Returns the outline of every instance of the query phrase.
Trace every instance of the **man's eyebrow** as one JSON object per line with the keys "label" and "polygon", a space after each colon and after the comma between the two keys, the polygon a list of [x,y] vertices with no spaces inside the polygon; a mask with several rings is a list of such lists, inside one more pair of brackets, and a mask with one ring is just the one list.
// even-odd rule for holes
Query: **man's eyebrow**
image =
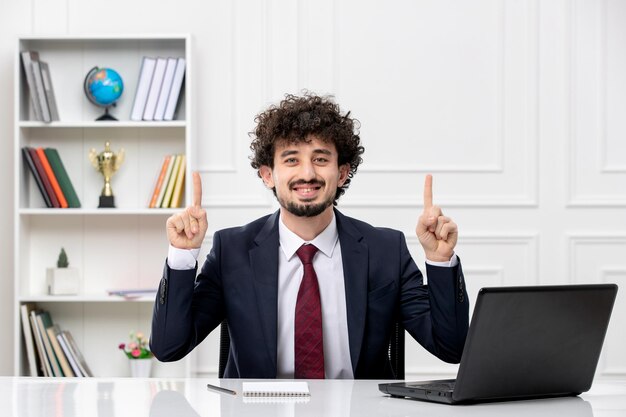
{"label": "man's eyebrow", "polygon": [[284,150],[280,155],[280,157],[284,157],[296,154],[299,152],[296,150]]}
{"label": "man's eyebrow", "polygon": [[[287,149],[280,153],[280,157],[282,158],[293,155],[297,154],[300,152],[297,150],[291,149]],[[317,148],[319,149],[314,149],[313,152],[315,154],[322,154],[330,156],[333,154],[330,150],[322,148]]]}

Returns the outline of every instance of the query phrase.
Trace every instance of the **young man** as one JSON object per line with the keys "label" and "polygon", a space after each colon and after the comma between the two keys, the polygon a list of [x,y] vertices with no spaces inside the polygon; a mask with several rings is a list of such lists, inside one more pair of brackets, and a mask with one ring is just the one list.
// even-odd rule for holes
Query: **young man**
{"label": "young man", "polygon": [[387,353],[392,324],[398,320],[420,344],[443,361],[457,363],[460,359],[468,327],[468,303],[461,266],[454,250],[458,238],[457,226],[432,203],[432,176],[425,177],[424,208],[415,230],[426,255],[429,286],[424,285],[422,275],[409,253],[403,233],[391,229],[377,228],[343,215],[334,206],[356,172],[364,149],[360,144],[357,122],[344,114],[330,98],[307,94],[301,97],[289,95],[277,106],[273,106],[256,117],[257,126],[253,134],[251,163],[267,188],[272,189],[280,204],[280,210],[240,227],[215,232],[212,248],[196,278],[196,258],[207,229],[206,213],[201,207],[201,184],[199,174],[193,173],[194,193],[192,206],[168,219],[167,227],[170,249],[154,309],[151,340],[152,351],[160,361],[173,361],[184,357],[224,320],[228,319],[231,343],[225,378],[354,378],[387,379],[393,377]]}

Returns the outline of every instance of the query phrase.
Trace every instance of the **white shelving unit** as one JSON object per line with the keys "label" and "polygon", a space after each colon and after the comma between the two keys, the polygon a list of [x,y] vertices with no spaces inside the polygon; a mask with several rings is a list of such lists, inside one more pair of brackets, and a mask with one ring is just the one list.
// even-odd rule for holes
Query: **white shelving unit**
{"label": "white shelving unit", "polygon": [[[149,334],[154,300],[145,298],[129,301],[107,295],[107,289],[157,287],[168,248],[164,228],[166,218],[178,209],[147,209],[158,171],[166,154],[185,153],[188,157],[186,178],[190,179],[192,66],[190,35],[167,35],[142,36],[20,37],[15,54],[15,128],[14,133],[15,197],[14,261],[15,314],[14,329],[15,375],[29,375],[19,312],[20,304],[33,301],[41,308],[49,311],[55,323],[72,333],[95,376],[129,376],[128,360],[118,349],[118,343],[127,342],[131,329]],[[176,120],[169,122],[138,122],[129,120],[143,56],[186,57],[185,83]],[[22,146],[57,148],[83,207],[76,209],[48,209],[21,155]],[[49,123],[34,121],[27,84],[24,78],[19,53],[26,50],[38,50],[41,60],[48,62],[61,121]],[[114,68],[121,75],[124,83],[124,93],[111,114],[120,121],[94,121],[105,112],[88,101],[83,92],[84,77],[93,66]],[[103,150],[105,141],[110,141],[114,153],[123,147],[127,157],[112,181],[116,209],[97,209],[104,178],[89,164],[88,155],[90,149]],[[61,247],[65,248],[71,266],[80,269],[81,288],[78,296],[47,296],[45,284],[46,267],[54,267]],[[192,358],[169,364],[154,363],[153,376],[189,376]],[[186,181],[183,205],[189,204],[190,181]]]}

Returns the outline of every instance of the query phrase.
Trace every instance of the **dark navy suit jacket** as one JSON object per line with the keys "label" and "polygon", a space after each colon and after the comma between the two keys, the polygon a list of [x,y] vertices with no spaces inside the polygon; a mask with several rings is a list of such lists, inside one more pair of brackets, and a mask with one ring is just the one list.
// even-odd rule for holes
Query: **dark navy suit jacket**
{"label": "dark navy suit jacket", "polygon": [[[241,227],[222,230],[215,233],[212,247],[197,278],[195,270],[183,271],[172,270],[166,264],[154,307],[151,338],[151,349],[160,361],[173,361],[184,357],[224,320],[228,319],[231,342],[229,356],[224,377],[229,378],[277,378],[277,297],[278,289],[279,211]],[[446,362],[459,363],[468,329],[468,300],[460,264],[452,269],[427,265],[428,285],[423,285],[423,277],[408,251],[404,235],[398,231],[374,227],[335,211],[343,261],[350,353],[355,378],[388,379],[393,377],[387,354],[392,324],[399,319],[408,332],[426,349]]]}

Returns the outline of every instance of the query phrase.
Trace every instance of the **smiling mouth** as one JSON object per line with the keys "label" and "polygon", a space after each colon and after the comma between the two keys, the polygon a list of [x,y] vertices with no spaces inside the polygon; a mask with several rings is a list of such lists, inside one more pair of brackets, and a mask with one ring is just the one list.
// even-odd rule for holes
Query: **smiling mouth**
{"label": "smiling mouth", "polygon": [[295,185],[291,187],[291,190],[295,192],[299,196],[305,199],[309,199],[317,196],[318,191],[323,187],[318,184],[302,184],[300,185]]}

